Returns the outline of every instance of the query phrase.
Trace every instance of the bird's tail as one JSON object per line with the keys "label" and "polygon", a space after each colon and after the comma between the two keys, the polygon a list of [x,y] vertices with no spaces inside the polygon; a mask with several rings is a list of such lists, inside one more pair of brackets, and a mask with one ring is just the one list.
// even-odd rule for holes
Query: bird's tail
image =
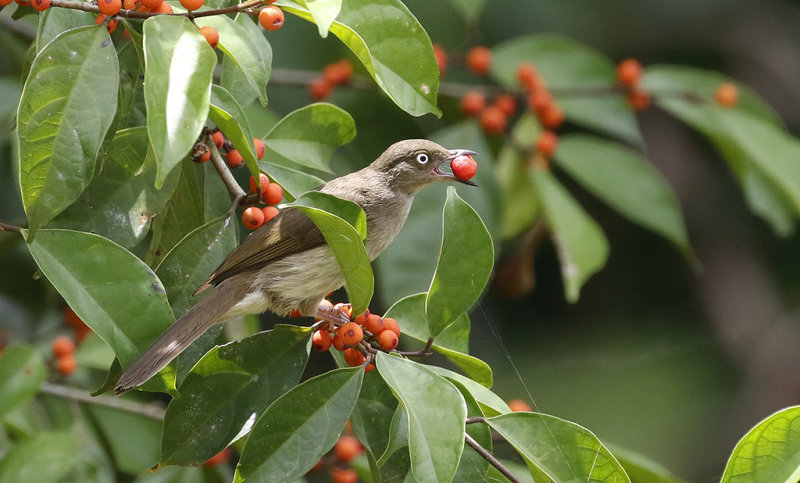
{"label": "bird's tail", "polygon": [[160,371],[221,318],[231,308],[242,298],[242,294],[237,294],[232,284],[233,280],[227,280],[215,287],[210,294],[194,306],[174,323],[144,352],[126,369],[115,385],[115,392],[119,394],[144,383]]}

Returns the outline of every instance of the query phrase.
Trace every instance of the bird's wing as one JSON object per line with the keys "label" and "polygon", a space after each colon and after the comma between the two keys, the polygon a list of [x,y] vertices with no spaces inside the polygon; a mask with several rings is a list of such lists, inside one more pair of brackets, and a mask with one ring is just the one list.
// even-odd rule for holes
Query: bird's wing
{"label": "bird's wing", "polygon": [[325,243],[324,237],[314,222],[300,210],[291,207],[283,210],[274,218],[248,236],[221,264],[195,293],[199,292],[210,286],[215,285],[235,274],[260,268],[278,258],[297,253],[319,246]]}

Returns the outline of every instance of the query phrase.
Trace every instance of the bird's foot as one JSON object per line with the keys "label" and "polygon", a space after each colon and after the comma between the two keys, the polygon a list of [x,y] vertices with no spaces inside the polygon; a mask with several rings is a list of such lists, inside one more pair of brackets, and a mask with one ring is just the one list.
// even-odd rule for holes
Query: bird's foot
{"label": "bird's foot", "polygon": [[336,326],[340,326],[350,321],[350,317],[346,311],[339,307],[333,307],[323,304],[319,304],[316,310],[315,319],[329,322],[329,330],[333,331]]}

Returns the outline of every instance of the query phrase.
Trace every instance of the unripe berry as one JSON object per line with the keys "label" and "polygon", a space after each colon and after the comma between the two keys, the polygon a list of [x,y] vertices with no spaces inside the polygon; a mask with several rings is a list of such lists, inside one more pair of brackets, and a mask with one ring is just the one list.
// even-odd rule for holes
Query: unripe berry
{"label": "unripe berry", "polygon": [[736,85],[730,82],[727,82],[720,84],[715,93],[715,99],[718,104],[723,107],[730,108],[734,107],[737,105],[739,97],[738,89]]}
{"label": "unripe berry", "polygon": [[498,107],[506,116],[512,116],[516,111],[517,103],[513,96],[509,94],[500,94],[495,100],[494,105]]}
{"label": "unripe berry", "polygon": [[618,82],[622,85],[632,87],[637,85],[641,78],[643,69],[641,64],[638,60],[629,58],[622,61],[617,65],[616,73]]}
{"label": "unripe berry", "polygon": [[208,43],[212,49],[216,49],[219,42],[219,34],[217,30],[213,27],[209,26],[204,26],[199,29],[200,31],[206,39]]}
{"label": "unripe berry", "polygon": [[217,454],[202,464],[205,467],[215,467],[220,466],[226,463],[230,460],[230,456],[231,452],[227,447],[221,451]]}
{"label": "unripe berry", "polygon": [[141,6],[142,6],[153,11],[155,11],[160,7],[163,2],[163,0],[141,0]]}
{"label": "unripe berry", "polygon": [[268,206],[261,209],[264,215],[264,223],[266,223],[273,219],[274,217],[278,215],[279,211],[276,207],[272,206]]}
{"label": "unripe berry", "polygon": [[[263,198],[267,188],[270,183],[268,176],[264,172],[259,174],[261,189],[261,197]],[[258,189],[255,178],[252,175],[249,180],[249,188],[251,193],[258,193]]]}
{"label": "unripe berry", "polygon": [[461,112],[468,116],[475,116],[481,113],[485,109],[486,103],[484,95],[476,91],[469,91],[462,96],[460,103]]}
{"label": "unripe berry", "polygon": [[480,122],[481,126],[486,133],[491,135],[495,134],[499,134],[503,132],[507,123],[507,116],[500,109],[495,106],[490,106],[483,111],[480,116]]}
{"label": "unripe berry", "polygon": [[341,435],[334,446],[334,453],[338,461],[345,462],[350,462],[356,457],[364,451],[364,448],[356,437],[348,435]]}
{"label": "unripe berry", "polygon": [[508,405],[512,412],[530,412],[532,409],[528,403],[523,400],[519,399],[512,399],[514,400],[508,401]]}
{"label": "unripe berry", "polygon": [[212,138],[217,148],[218,149],[222,149],[222,148],[224,144],[224,136],[221,131],[216,131],[212,134]]}
{"label": "unripe berry", "polygon": [[335,63],[327,65],[323,69],[322,76],[332,85],[345,84],[351,81],[353,70],[352,66],[348,60],[343,59]]}
{"label": "unripe berry", "polygon": [[479,46],[471,49],[468,53],[466,59],[467,67],[474,73],[478,75],[486,75],[489,71],[492,59],[492,53],[487,47]]}
{"label": "unripe berry", "polygon": [[[32,0],[32,7],[38,11],[42,11],[47,10],[50,6],[51,3],[50,0]],[[116,2],[120,2],[122,0],[116,0]],[[117,10],[116,14],[119,10],[120,9],[117,9]]]}
{"label": "unripe berry", "polygon": [[57,369],[60,374],[64,375],[69,375],[73,373],[77,368],[78,364],[76,360],[73,355],[69,354],[64,356],[58,357],[56,364]]}
{"label": "unripe berry", "polygon": [[552,156],[555,152],[557,148],[558,144],[558,136],[551,131],[542,131],[539,135],[536,141],[536,150],[546,156]]}
{"label": "unripe berry", "polygon": [[265,202],[271,205],[275,205],[279,204],[283,197],[283,189],[279,184],[275,183],[270,183],[267,187],[264,193],[263,197]]}
{"label": "unripe berry", "polygon": [[342,336],[344,344],[350,346],[354,346],[361,342],[363,338],[363,331],[360,325],[354,322],[349,322],[342,325],[339,330],[339,334]]}
{"label": "unripe berry", "polygon": [[628,101],[631,107],[636,111],[640,111],[645,109],[650,106],[651,100],[650,95],[646,91],[642,89],[633,89],[628,95]]}
{"label": "unripe berry", "polygon": [[[101,13],[111,16],[116,15],[121,10],[122,6],[122,0],[98,0],[98,7]],[[36,0],[34,0],[34,8],[36,5]]]}
{"label": "unripe berry", "polygon": [[259,13],[259,22],[266,30],[276,30],[282,27],[285,19],[283,11],[279,7],[270,5],[263,8]]}
{"label": "unripe berry", "polygon": [[394,332],[398,337],[401,333],[400,329],[399,324],[394,318],[383,318],[383,331],[388,330]]}
{"label": "unripe berry", "polygon": [[244,210],[242,217],[242,224],[249,229],[254,230],[258,228],[264,224],[264,219],[265,219],[263,211],[260,208],[251,206]]}
{"label": "unripe berry", "polygon": [[233,149],[227,153],[226,158],[228,165],[232,168],[236,168],[242,166],[243,162],[243,158],[237,150]]}
{"label": "unripe berry", "polygon": [[357,483],[358,479],[358,475],[356,471],[350,468],[334,468],[331,472],[331,479],[333,483]]}
{"label": "unripe berry", "polygon": [[191,11],[197,10],[204,5],[204,0],[180,0],[180,3],[186,10]]}
{"label": "unripe berry", "polygon": [[337,350],[342,351],[345,349],[345,345],[343,337],[339,334],[337,332],[332,338],[332,343],[333,347]]}
{"label": "unripe berry", "polygon": [[477,170],[477,165],[475,161],[471,156],[466,155],[462,155],[454,158],[451,162],[451,168],[455,177],[462,180],[469,180],[474,176]]}
{"label": "unripe berry", "polygon": [[437,44],[433,44],[433,50],[435,58],[439,69],[440,77],[445,74],[448,60],[447,54],[445,50],[441,45]]}
{"label": "unripe berry", "polygon": [[379,316],[375,314],[368,314],[363,324],[364,328],[373,334],[379,334],[383,329],[383,319]]}
{"label": "unripe berry", "polygon": [[383,350],[390,351],[396,348],[399,342],[398,335],[391,330],[384,330],[378,334],[376,340]]}
{"label": "unripe berry", "polygon": [[321,329],[314,332],[312,336],[312,346],[315,350],[323,352],[328,351],[332,343],[332,339],[330,334],[327,330]]}
{"label": "unripe berry", "polygon": [[52,347],[52,352],[55,357],[61,357],[73,354],[76,348],[75,342],[68,337],[64,336],[58,336],[53,340]]}
{"label": "unripe berry", "polygon": [[553,102],[552,104],[539,113],[541,123],[545,128],[553,130],[559,128],[563,123],[565,118],[564,113],[562,108]]}
{"label": "unripe berry", "polygon": [[333,86],[323,77],[319,77],[311,81],[309,85],[309,90],[311,97],[315,100],[324,100],[329,96]]}
{"label": "unripe berry", "polygon": [[366,361],[366,358],[358,349],[350,347],[352,348],[346,348],[343,353],[345,361],[349,366],[354,367],[361,365]]}

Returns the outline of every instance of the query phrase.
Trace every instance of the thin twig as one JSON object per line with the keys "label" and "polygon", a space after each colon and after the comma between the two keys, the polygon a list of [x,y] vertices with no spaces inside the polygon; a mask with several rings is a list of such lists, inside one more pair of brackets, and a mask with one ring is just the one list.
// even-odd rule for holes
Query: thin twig
{"label": "thin twig", "polygon": [[114,409],[142,416],[151,419],[159,421],[163,420],[165,413],[165,409],[159,406],[104,396],[93,397],[82,390],[62,385],[45,382],[40,386],[40,391],[45,394],[56,396],[92,405]]}
{"label": "thin twig", "polygon": [[0,223],[0,231],[12,232],[17,233],[21,233],[22,229],[23,228],[15,225],[6,224],[1,222]]}
{"label": "thin twig", "polygon": [[230,195],[231,199],[237,206],[240,200],[246,198],[246,194],[237,182],[226,165],[217,149],[215,143],[209,138],[206,139],[206,143],[210,149],[212,163],[226,187]]}
{"label": "thin twig", "polygon": [[471,417],[466,419],[466,424],[484,423],[486,419],[485,417]]}
{"label": "thin twig", "polygon": [[[155,12],[144,12],[122,9],[116,16],[132,19],[145,19],[153,16],[162,15],[184,16],[191,19],[208,16],[240,12],[255,8],[268,3],[266,0],[250,0],[250,1],[223,8],[200,11],[166,14]],[[94,3],[72,0],[51,0],[51,7],[58,7],[86,11],[96,13],[100,13],[99,7]]]}
{"label": "thin twig", "polygon": [[467,433],[465,433],[465,442],[475,450],[480,455],[485,459],[501,473],[514,483],[521,483],[521,480],[502,464],[497,458],[484,448],[474,439]]}
{"label": "thin twig", "polygon": [[423,356],[429,356],[434,353],[430,350],[433,344],[434,338],[429,338],[424,348],[420,350],[416,351],[406,352],[408,351],[394,351],[404,357]]}

